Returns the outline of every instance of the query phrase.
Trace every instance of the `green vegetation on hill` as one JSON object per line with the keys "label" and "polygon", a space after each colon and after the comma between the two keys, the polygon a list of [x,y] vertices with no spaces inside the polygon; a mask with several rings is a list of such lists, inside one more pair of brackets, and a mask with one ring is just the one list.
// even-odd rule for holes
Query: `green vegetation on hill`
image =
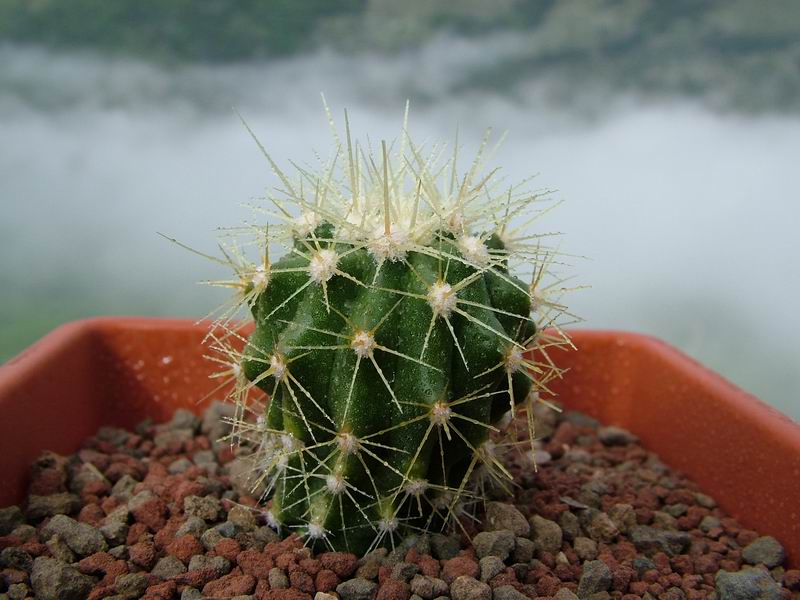
{"label": "green vegetation on hill", "polygon": [[315,38],[315,31],[319,22],[363,9],[366,0],[241,0],[234,2],[218,0],[26,0],[0,0],[0,39],[25,43],[36,43],[55,48],[85,48],[165,60],[227,61],[288,55],[307,49]]}
{"label": "green vegetation on hill", "polygon": [[747,110],[800,109],[800,2],[793,0],[524,0],[335,0],[241,0],[237,2],[205,0],[0,0],[0,40],[56,48],[80,48],[161,61],[224,62],[283,57],[325,46],[344,52],[392,52],[420,45],[442,31],[475,37],[502,32],[516,34],[515,46],[488,67],[478,67],[452,89],[487,87],[506,92],[529,80],[543,78],[562,86],[564,99],[574,99],[593,82],[614,91],[702,96],[721,105]]}

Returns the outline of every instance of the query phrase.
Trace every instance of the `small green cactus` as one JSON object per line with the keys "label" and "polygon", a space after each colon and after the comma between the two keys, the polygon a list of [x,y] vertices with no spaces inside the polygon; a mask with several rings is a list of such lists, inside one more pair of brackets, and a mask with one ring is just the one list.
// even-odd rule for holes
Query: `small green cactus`
{"label": "small green cactus", "polygon": [[[511,479],[500,458],[508,448],[519,445],[530,451],[533,422],[532,406],[552,378],[561,374],[548,355],[548,347],[569,344],[556,321],[566,310],[557,301],[563,289],[559,280],[544,284],[555,254],[542,246],[543,237],[524,233],[529,221],[549,208],[546,196],[502,183],[495,170],[481,176],[487,153],[488,134],[465,174],[458,173],[458,145],[445,161],[439,145],[426,154],[409,139],[405,123],[399,141],[374,152],[352,141],[348,122],[343,144],[334,127],[335,157],[319,169],[296,166],[299,177],[293,182],[258,144],[283,186],[270,200],[282,225],[255,231],[261,236],[262,256],[259,264],[248,263],[237,249],[222,250],[237,272],[238,301],[250,308],[256,325],[241,355],[218,343],[230,360],[238,406],[233,437],[252,446],[253,479],[271,500],[268,518],[320,545],[360,553],[409,532],[456,525],[482,500],[486,484],[505,485]],[[276,263],[269,260],[269,246],[283,239],[290,249]],[[248,393],[254,385],[268,394],[269,402],[262,406]],[[530,285],[510,272],[518,264],[527,265]],[[526,421],[528,431],[516,431]]]}

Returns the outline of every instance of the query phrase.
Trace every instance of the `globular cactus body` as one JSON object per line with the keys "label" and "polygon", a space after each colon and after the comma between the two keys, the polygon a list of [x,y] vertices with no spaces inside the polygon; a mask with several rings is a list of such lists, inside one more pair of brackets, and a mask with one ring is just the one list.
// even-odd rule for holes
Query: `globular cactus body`
{"label": "globular cactus body", "polygon": [[[393,540],[397,534],[452,523],[481,497],[486,480],[507,481],[508,475],[499,458],[504,446],[518,442],[516,430],[503,442],[515,406],[529,407],[556,371],[549,360],[536,363],[526,352],[565,343],[537,329],[537,320],[552,327],[560,305],[545,299],[540,280],[550,255],[509,232],[509,222],[538,199],[511,189],[499,197],[489,178],[476,179],[480,160],[458,181],[454,155],[446,192],[436,179],[447,178],[403,136],[400,152],[383,151],[377,162],[352,146],[348,127],[346,148],[340,144],[336,150],[349,156],[338,184],[331,164],[317,177],[299,168],[304,185],[292,185],[267,156],[283,183],[288,199],[275,203],[287,223],[282,232],[292,242],[289,251],[274,264],[269,261],[267,247],[260,265],[236,264],[243,296],[256,322],[241,359],[240,412],[236,435],[254,445],[253,469],[271,497],[270,517],[275,524],[294,529],[312,541],[356,552]],[[245,417],[247,389],[255,385],[267,393],[270,400],[255,422]],[[510,259],[534,265],[531,285],[509,273]],[[286,208],[294,203],[300,216]]]}

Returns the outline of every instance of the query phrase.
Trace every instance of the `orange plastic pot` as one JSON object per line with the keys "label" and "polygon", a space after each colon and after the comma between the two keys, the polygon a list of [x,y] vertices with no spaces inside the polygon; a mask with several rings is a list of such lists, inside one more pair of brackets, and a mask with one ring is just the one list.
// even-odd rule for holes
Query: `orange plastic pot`
{"label": "orange plastic pot", "polygon": [[[554,387],[565,406],[586,412],[604,423],[620,425],[634,432],[669,465],[686,473],[744,525],[779,539],[786,549],[790,566],[800,565],[800,426],[663,342],[643,335],[608,331],[573,331],[577,351],[558,353],[557,362],[570,370]],[[201,343],[208,326],[187,321],[143,318],[100,318],[65,324],[0,368],[0,507],[19,502],[23,499],[29,464],[45,449],[69,454],[102,424],[130,427],[145,418],[165,421],[177,407],[186,407],[198,412],[204,408],[202,401],[217,383],[207,378],[215,365],[202,357],[206,349]]]}

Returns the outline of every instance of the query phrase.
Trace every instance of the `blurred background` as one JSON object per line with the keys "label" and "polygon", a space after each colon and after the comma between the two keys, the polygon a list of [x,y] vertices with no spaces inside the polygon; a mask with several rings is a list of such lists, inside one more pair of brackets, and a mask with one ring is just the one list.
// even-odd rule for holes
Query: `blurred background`
{"label": "blurred background", "polygon": [[243,205],[277,184],[231,107],[239,110],[279,162],[313,160],[312,148],[327,156],[332,146],[319,92],[324,92],[337,120],[347,107],[356,135],[392,139],[399,131],[405,99],[411,99],[410,131],[415,138],[451,140],[457,127],[465,152],[474,151],[486,126],[511,133],[495,159],[510,180],[538,174],[532,185],[566,201],[536,227],[563,232],[561,250],[589,258],[574,260],[570,272],[591,289],[574,293],[568,301],[592,328],[616,328],[651,333],[668,341],[794,418],[800,419],[800,354],[795,337],[800,331],[800,205],[800,2],[793,0],[492,0],[283,0],[226,2],[219,0],[0,0],[0,360],[7,359],[62,322],[91,315],[124,314],[203,316],[225,296],[194,282],[221,275],[215,266],[157,237],[158,230],[202,250],[214,252],[217,226],[235,225],[252,215]]}

